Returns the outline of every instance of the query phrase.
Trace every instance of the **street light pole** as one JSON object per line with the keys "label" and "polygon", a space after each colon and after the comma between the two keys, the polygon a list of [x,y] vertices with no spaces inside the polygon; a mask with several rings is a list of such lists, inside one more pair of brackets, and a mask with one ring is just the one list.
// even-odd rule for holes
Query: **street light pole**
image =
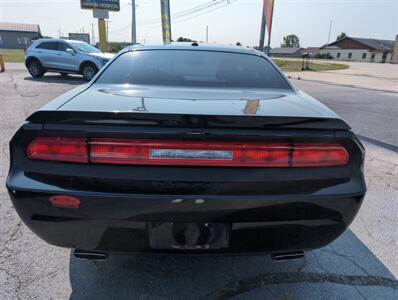
{"label": "street light pole", "polygon": [[132,5],[132,19],[131,36],[131,42],[133,45],[136,44],[136,17],[135,10],[136,8],[135,4],[135,0],[132,0],[131,7]]}

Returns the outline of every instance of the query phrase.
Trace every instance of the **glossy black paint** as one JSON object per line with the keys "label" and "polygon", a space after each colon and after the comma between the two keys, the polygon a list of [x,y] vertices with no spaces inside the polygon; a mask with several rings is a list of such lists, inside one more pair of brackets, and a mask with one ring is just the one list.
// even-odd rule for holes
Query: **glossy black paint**
{"label": "glossy black paint", "polygon": [[[91,83],[84,85],[56,99],[29,117],[10,143],[11,162],[7,185],[11,200],[24,223],[45,241],[58,246],[103,252],[127,253],[134,252],[163,253],[234,253],[279,252],[319,248],[333,241],[349,226],[359,209],[366,191],[363,170],[364,148],[345,122],[327,108],[309,96],[295,90],[235,90],[221,91],[216,89],[168,88],[96,85],[95,80]],[[340,143],[345,146],[351,157],[347,166],[315,168],[244,168],[99,165],[37,161],[29,160],[25,153],[27,145],[38,135],[82,137],[87,139],[99,137],[161,139],[189,141],[237,141],[242,142],[265,141],[289,143],[303,142],[318,143]],[[172,248],[159,242],[170,240],[170,235],[162,236],[171,223],[180,224],[182,228],[188,224],[211,224],[220,234],[210,248]],[[79,209],[54,208],[48,200],[52,195],[72,195],[81,200]],[[259,105],[255,111],[246,112],[247,103],[255,99]],[[250,55],[262,55],[255,52],[241,50]],[[154,226],[165,230],[153,230]],[[223,48],[214,51],[228,51]]]}
{"label": "glossy black paint", "polygon": [[[12,164],[7,184],[14,205],[24,222],[37,234],[49,243],[66,247],[107,252],[217,253],[276,252],[317,248],[327,244],[344,231],[351,222],[360,207],[365,190],[365,185],[361,168],[363,157],[363,148],[350,131],[316,130],[311,131],[278,129],[248,130],[200,128],[201,135],[193,134],[190,128],[110,126],[51,124],[40,126],[25,124],[11,142],[12,154]],[[101,136],[120,138],[173,138],[202,140],[277,141],[306,142],[340,142],[348,148],[351,157],[349,166],[333,168],[207,168],[89,165],[33,161],[26,158],[25,151],[27,144],[38,135],[51,135],[95,137]],[[209,222],[227,224],[231,227],[228,248],[212,250],[151,249],[148,228],[149,222]],[[64,209],[51,207],[49,196],[60,194],[72,195],[81,199],[80,209]],[[197,204],[196,199],[203,199],[204,203]],[[176,198],[184,201],[175,203]]]}

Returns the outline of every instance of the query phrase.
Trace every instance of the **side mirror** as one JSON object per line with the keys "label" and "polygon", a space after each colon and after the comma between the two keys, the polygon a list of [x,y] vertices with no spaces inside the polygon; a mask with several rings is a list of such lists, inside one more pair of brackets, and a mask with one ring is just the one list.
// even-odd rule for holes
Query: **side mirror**
{"label": "side mirror", "polygon": [[64,51],[66,51],[66,53],[73,55],[75,55],[75,51],[73,49],[69,48],[68,48]]}

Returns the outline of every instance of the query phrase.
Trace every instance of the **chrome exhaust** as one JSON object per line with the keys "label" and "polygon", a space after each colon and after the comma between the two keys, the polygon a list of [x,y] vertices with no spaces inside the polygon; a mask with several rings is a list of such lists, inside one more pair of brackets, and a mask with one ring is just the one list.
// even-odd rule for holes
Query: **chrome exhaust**
{"label": "chrome exhaust", "polygon": [[287,252],[273,253],[272,252],[271,257],[274,262],[282,262],[287,261],[300,259],[304,257],[304,251],[300,251],[302,250],[298,251],[293,251]]}
{"label": "chrome exhaust", "polygon": [[82,259],[97,261],[98,260],[105,260],[108,258],[108,254],[104,253],[95,252],[77,249],[74,249],[73,253],[74,257]]}

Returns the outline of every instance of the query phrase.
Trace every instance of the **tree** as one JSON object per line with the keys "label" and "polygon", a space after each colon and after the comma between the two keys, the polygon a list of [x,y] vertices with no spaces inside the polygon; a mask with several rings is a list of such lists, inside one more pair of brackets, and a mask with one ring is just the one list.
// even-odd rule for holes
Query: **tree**
{"label": "tree", "polygon": [[337,36],[336,41],[339,41],[347,37],[348,37],[346,33],[344,32],[341,33],[341,34]]}
{"label": "tree", "polygon": [[299,48],[300,46],[299,38],[296,35],[292,34],[290,35],[286,35],[288,36],[283,37],[283,41],[281,45],[282,48]]}
{"label": "tree", "polygon": [[192,40],[188,38],[183,37],[179,37],[177,40],[177,42],[197,42],[194,40]]}
{"label": "tree", "polygon": [[241,42],[237,42],[236,45],[237,46],[242,46]]}

